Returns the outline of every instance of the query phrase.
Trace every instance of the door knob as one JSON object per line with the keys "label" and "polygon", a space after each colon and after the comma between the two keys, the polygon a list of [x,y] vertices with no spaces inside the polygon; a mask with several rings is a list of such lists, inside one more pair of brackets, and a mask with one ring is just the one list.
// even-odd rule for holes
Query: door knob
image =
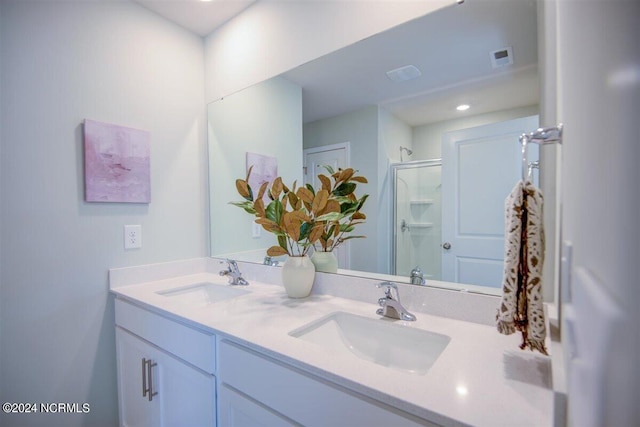
{"label": "door knob", "polygon": [[451,244],[448,242],[446,242],[442,244],[443,249],[447,250],[451,249]]}

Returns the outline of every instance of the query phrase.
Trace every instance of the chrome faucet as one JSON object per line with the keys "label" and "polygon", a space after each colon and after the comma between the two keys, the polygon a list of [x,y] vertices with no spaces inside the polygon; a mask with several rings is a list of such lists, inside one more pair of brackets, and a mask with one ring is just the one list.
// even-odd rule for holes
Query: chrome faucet
{"label": "chrome faucet", "polygon": [[410,276],[410,283],[414,285],[424,285],[426,284],[426,280],[425,280],[423,271],[417,266],[411,271]]}
{"label": "chrome faucet", "polygon": [[[236,261],[227,259],[228,269],[219,272],[220,276],[228,276],[230,285],[245,285],[243,286],[249,285],[249,282],[243,278]],[[225,261],[221,261],[223,264]]]}
{"label": "chrome faucet", "polygon": [[391,282],[383,282],[377,285],[378,288],[385,287],[385,297],[380,298],[378,302],[381,308],[376,311],[376,314],[391,318],[408,321],[416,321],[416,316],[406,310],[402,305],[400,301],[397,285]]}
{"label": "chrome faucet", "polygon": [[279,265],[279,261],[278,260],[274,260],[271,256],[265,256],[263,261],[263,265],[273,266],[277,266]]}

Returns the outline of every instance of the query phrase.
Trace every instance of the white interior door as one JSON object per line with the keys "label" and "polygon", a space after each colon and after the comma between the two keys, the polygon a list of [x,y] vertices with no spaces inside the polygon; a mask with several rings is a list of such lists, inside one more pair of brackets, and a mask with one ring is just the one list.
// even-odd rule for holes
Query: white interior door
{"label": "white interior door", "polygon": [[[310,183],[315,188],[319,188],[321,184],[317,177],[319,174],[330,175],[324,167],[325,165],[331,166],[334,170],[347,167],[350,161],[349,144],[347,141],[346,143],[336,144],[307,149],[304,150],[304,184]],[[342,269],[350,269],[349,244],[348,240],[336,249],[335,254],[338,260],[338,266]]]}
{"label": "white interior door", "polygon": [[[521,177],[521,147],[518,136],[534,131],[538,126],[538,115],[450,132],[443,135],[442,144],[442,212],[443,216],[442,237],[442,280],[497,288],[501,286],[504,252],[505,208],[503,202]],[[537,145],[531,144],[529,148],[529,162],[538,160]]]}

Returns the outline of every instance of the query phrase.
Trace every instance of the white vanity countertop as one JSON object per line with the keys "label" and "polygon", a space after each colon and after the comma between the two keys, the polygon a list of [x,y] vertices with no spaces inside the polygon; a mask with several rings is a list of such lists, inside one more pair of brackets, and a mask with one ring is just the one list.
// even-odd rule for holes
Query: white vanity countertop
{"label": "white vanity countertop", "polygon": [[395,321],[407,327],[423,329],[450,336],[451,341],[427,373],[419,375],[385,367],[348,355],[338,355],[312,343],[290,336],[289,332],[336,311],[343,311],[376,319],[377,297],[382,296],[382,290],[372,291],[372,302],[368,303],[327,295],[315,295],[299,300],[288,298],[282,286],[251,281],[251,285],[243,288],[251,293],[202,307],[195,307],[177,302],[156,292],[202,282],[226,283],[226,279],[214,273],[196,273],[175,277],[114,286],[112,277],[112,291],[118,296],[210,332],[230,338],[253,349],[292,364],[299,368],[438,424],[447,425],[502,426],[553,426],[554,396],[551,377],[551,358],[532,352],[518,350],[519,334],[501,336],[494,327],[416,312],[417,322]]}

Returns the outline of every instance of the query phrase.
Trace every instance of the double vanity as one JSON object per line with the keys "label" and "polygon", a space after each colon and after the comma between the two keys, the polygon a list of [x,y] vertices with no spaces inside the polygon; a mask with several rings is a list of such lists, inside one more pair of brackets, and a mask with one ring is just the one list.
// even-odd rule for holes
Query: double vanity
{"label": "double vanity", "polygon": [[[115,307],[120,425],[179,426],[262,426],[298,425],[313,426],[464,426],[546,426],[554,424],[553,358],[518,349],[519,337],[498,335],[493,324],[498,298],[463,292],[398,284],[403,305],[416,316],[416,321],[397,320],[375,314],[385,290],[376,286],[380,281],[318,273],[312,296],[302,299],[289,299],[279,281],[280,269],[241,262],[239,266],[249,286],[232,286],[219,273],[226,265],[214,257],[110,270],[110,289],[116,296]],[[549,340],[552,354],[557,347]]]}

